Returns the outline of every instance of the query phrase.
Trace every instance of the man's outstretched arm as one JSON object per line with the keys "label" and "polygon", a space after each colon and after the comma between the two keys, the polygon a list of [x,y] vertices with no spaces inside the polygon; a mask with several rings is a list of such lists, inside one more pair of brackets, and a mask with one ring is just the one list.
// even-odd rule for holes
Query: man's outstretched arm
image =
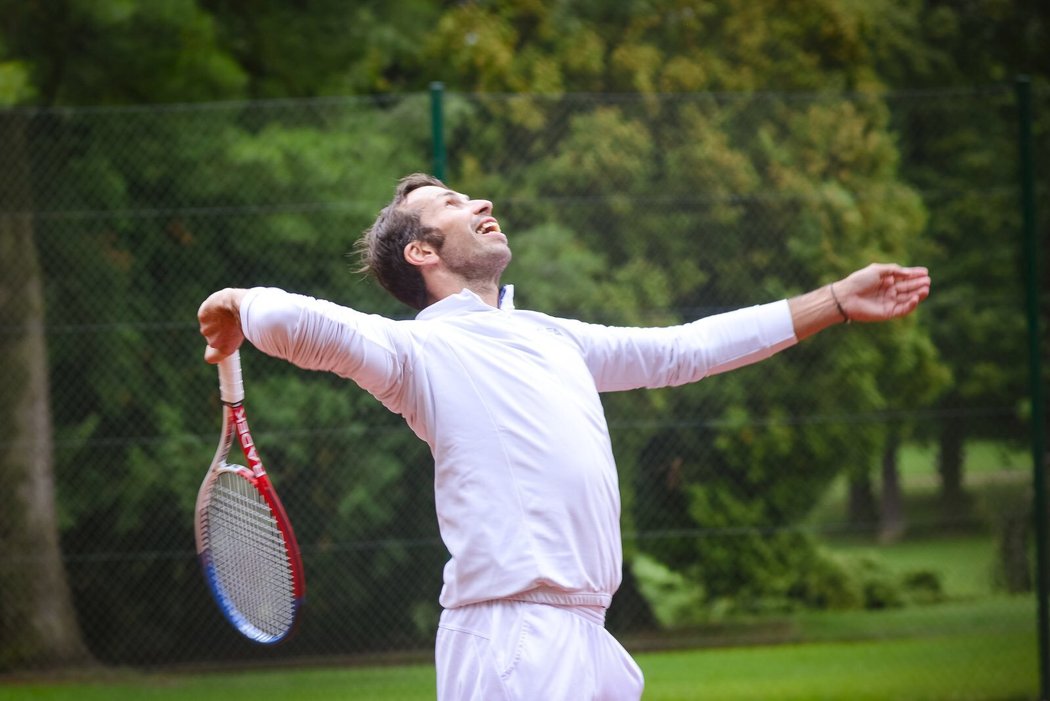
{"label": "man's outstretched arm", "polygon": [[923,267],[904,267],[894,264],[872,264],[834,283],[788,300],[796,336],[800,340],[835,324],[847,322],[877,322],[902,317],[912,312],[929,294],[931,281],[928,270]]}

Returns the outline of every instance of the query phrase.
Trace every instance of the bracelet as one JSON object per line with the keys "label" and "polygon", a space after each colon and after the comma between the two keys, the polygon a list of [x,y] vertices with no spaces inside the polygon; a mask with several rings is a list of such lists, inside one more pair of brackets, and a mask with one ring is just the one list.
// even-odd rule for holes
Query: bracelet
{"label": "bracelet", "polygon": [[838,299],[836,294],[832,283],[828,285],[834,302],[839,312],[842,316],[846,324],[850,324],[852,320],[845,311],[843,307]]}

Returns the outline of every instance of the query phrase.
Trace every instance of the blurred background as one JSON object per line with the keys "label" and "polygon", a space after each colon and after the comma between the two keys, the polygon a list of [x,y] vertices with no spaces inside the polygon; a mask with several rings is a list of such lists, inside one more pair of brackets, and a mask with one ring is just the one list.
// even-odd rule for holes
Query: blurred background
{"label": "blurred background", "polygon": [[[1050,147],[1050,10],[1036,2],[767,1],[540,2],[129,0],[0,1],[0,475],[8,495],[0,514],[0,673],[101,667],[155,669],[251,663],[430,659],[445,550],[436,532],[430,452],[397,418],[352,384],[242,351],[255,437],[302,544],[309,595],[299,635],[275,650],[247,644],[221,619],[196,565],[192,530],[194,498],[217,443],[220,417],[214,368],[203,364],[195,310],[208,293],[225,286],[275,286],[402,319],[412,313],[356,272],[349,250],[407,172],[434,172],[460,192],[490,200],[516,255],[503,280],[517,287],[517,306],[606,324],[666,325],[805,292],[877,259],[927,265],[935,283],[919,313],[891,325],[837,327],[767,362],[680,389],[604,395],[622,482],[625,572],[608,624],[632,651],[883,638],[969,639],[977,661],[1006,650],[1011,663],[981,671],[1009,698],[1034,698],[1038,684],[1035,504],[1033,414],[1030,356],[1047,356],[1048,280],[1036,280],[1041,338],[1027,332],[1025,265],[1046,269]],[[1024,207],[1021,153],[1034,157],[1034,209]],[[1026,215],[1044,248],[1035,262],[1022,237]],[[930,677],[958,672],[931,664]]]}

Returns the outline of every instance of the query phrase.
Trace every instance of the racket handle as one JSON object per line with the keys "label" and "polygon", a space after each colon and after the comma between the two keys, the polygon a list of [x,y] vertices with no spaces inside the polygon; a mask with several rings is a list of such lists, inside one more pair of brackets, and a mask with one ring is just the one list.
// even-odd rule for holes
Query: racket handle
{"label": "racket handle", "polygon": [[244,398],[244,393],[239,350],[235,352],[218,363],[218,371],[220,383],[220,397],[223,402],[229,404],[234,404],[242,402]]}

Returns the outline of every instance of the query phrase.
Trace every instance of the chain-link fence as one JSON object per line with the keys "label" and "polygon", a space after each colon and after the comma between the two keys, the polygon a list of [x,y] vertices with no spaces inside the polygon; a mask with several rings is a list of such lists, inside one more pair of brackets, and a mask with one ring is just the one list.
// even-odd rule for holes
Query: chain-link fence
{"label": "chain-link fence", "polygon": [[[728,622],[750,621],[722,641],[769,639],[772,622],[812,610],[923,610],[950,602],[973,605],[972,628],[1020,636],[1035,659],[1029,436],[1014,92],[1007,87],[979,91],[870,94],[444,96],[449,185],[491,201],[516,255],[504,279],[516,284],[518,306],[611,324],[663,325],[805,292],[876,259],[930,265],[935,291],[920,314],[890,325],[838,327],[759,365],[685,387],[604,396],[622,480],[625,581],[610,611],[609,626],[631,646],[718,642]],[[356,273],[347,251],[391,195],[398,176],[431,168],[431,105],[426,95],[131,108],[7,111],[3,119],[6,238],[31,237],[38,257],[45,316],[4,328],[10,345],[42,320],[50,391],[47,453],[38,470],[53,469],[62,562],[80,634],[93,659],[118,666],[427,652],[433,642],[445,550],[437,534],[430,453],[398,419],[350,382],[298,370],[248,349],[242,353],[256,439],[302,544],[309,588],[304,620],[296,639],[273,650],[240,641],[211,603],[193,552],[192,513],[196,491],[217,442],[219,412],[214,369],[203,363],[196,308],[211,291],[226,286],[276,286],[394,317],[410,313]],[[8,645],[31,616],[26,585],[10,573],[40,554],[16,543],[5,546],[0,588]],[[1046,162],[1050,94],[1038,93],[1037,145]],[[21,390],[9,355],[4,400]],[[7,415],[2,441],[28,441]]]}

